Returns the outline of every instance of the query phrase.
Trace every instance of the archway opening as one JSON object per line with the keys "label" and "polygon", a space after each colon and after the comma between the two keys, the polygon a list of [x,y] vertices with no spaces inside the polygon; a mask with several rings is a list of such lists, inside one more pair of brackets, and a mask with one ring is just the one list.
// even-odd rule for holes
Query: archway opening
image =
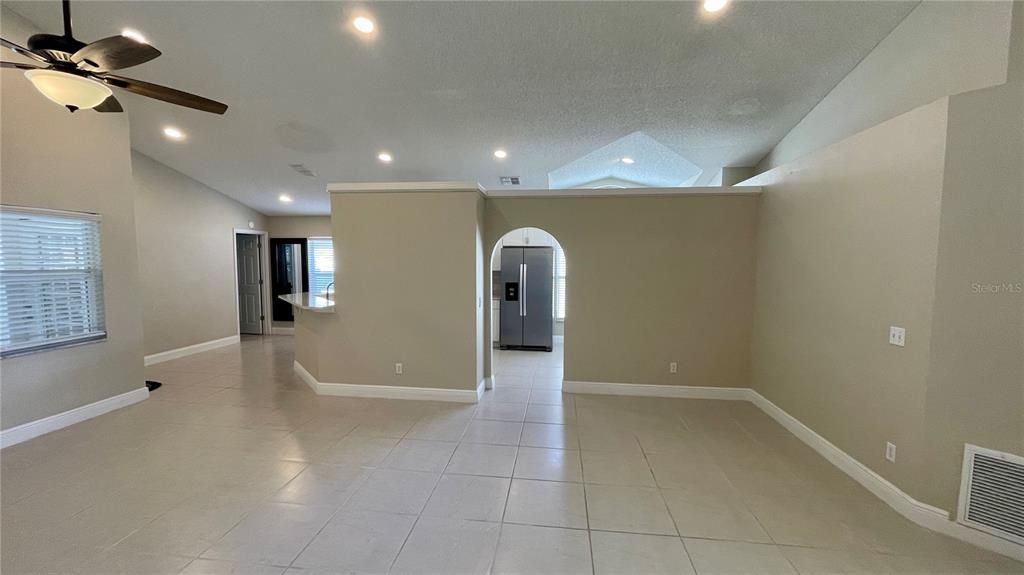
{"label": "archway opening", "polygon": [[561,389],[563,371],[567,269],[566,257],[561,245],[553,235],[539,228],[526,227],[513,230],[503,235],[493,247],[490,260],[491,280],[491,321],[490,340],[492,348],[491,373],[495,387],[532,389],[556,392]]}

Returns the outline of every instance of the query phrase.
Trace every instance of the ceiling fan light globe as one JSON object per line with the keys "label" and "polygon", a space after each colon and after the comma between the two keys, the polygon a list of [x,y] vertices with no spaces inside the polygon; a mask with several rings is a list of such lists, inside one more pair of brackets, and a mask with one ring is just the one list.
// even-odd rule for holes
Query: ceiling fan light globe
{"label": "ceiling fan light globe", "polygon": [[58,71],[37,69],[26,71],[25,75],[39,92],[50,100],[62,106],[78,109],[88,109],[96,107],[113,94],[111,89],[105,85],[95,80]]}

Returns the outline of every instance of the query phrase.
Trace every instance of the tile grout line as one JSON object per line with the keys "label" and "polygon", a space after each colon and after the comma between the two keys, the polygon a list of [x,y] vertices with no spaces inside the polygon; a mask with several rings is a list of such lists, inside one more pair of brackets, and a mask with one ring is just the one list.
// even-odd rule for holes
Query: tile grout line
{"label": "tile grout line", "polygon": [[[365,483],[373,472],[371,471],[361,478],[358,485],[346,490],[346,495],[344,499],[327,520],[307,542],[303,547],[289,562],[287,568],[292,568],[295,561],[299,558],[326,527],[342,510],[351,498]],[[332,444],[332,448],[349,436],[358,428],[358,424],[347,431],[339,440]],[[296,479],[303,472],[310,467],[309,463],[302,471],[285,484],[286,486]],[[388,451],[388,455],[393,451],[393,447]],[[365,466],[360,466],[360,468],[369,469]]]}
{"label": "tile grout line", "polygon": [[[417,514],[414,521],[402,543],[388,567],[388,572],[390,573],[408,542],[420,520],[423,516],[423,512],[433,496],[454,456],[454,454],[462,443],[461,439],[465,432],[464,430],[457,444],[441,472],[438,476],[430,492],[424,502],[423,506]],[[406,435],[411,432],[410,428]]]}
{"label": "tile grout line", "polygon": [[[746,499],[741,493],[740,502],[745,510],[750,514],[761,529],[774,545],[778,544],[774,537],[765,526],[762,521]],[[729,417],[747,434],[752,437],[757,442],[756,437],[738,420],[730,414]],[[726,481],[734,491],[740,493],[739,489],[735,486],[724,470],[721,470]],[[713,454],[711,454],[713,459]]]}
{"label": "tile grout line", "polygon": [[489,573],[493,571],[497,558],[505,523],[505,516],[507,512],[510,500],[512,486],[514,481],[515,469],[518,463],[519,449],[522,439],[522,435],[525,423],[520,431],[513,463],[511,475],[509,478],[509,486],[506,493],[505,501],[499,523],[498,531],[498,535],[496,540],[495,547],[488,570]]}
{"label": "tile grout line", "polygon": [[[579,436],[577,427],[577,434],[576,441],[579,448],[580,460],[581,480],[584,490],[584,500],[587,528],[588,545],[590,553],[590,565],[592,574],[596,573],[596,563],[594,557],[592,534],[590,522],[589,504],[588,493],[585,470],[583,463],[582,445]],[[573,417],[576,425],[579,426],[578,404],[574,396],[573,398]]]}
{"label": "tile grout line", "polygon": [[345,506],[357,490],[362,487],[363,483],[369,478],[368,474],[360,480],[359,485],[349,490],[344,500],[335,510],[327,520],[306,543],[301,550],[297,552],[286,567],[286,570],[294,567],[294,564],[308,548],[317,537],[323,532],[333,519],[341,513]]}

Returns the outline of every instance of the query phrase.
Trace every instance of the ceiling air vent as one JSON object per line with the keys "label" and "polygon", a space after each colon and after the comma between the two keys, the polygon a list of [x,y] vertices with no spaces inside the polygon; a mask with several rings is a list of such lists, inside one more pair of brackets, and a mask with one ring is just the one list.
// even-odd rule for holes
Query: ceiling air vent
{"label": "ceiling air vent", "polygon": [[1024,545],[1024,457],[966,444],[958,514],[960,523]]}
{"label": "ceiling air vent", "polygon": [[314,171],[310,169],[303,164],[299,163],[295,164],[288,164],[293,170],[302,175],[309,177],[316,177],[317,175]]}
{"label": "ceiling air vent", "polygon": [[503,185],[520,185],[520,177],[516,176],[500,176],[500,183]]}

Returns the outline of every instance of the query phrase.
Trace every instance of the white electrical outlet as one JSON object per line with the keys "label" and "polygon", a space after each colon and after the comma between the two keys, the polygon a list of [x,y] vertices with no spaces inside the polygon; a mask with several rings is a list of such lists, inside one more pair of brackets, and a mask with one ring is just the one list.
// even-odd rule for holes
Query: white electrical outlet
{"label": "white electrical outlet", "polygon": [[669,367],[669,372],[673,374],[678,373],[678,366],[677,362],[670,362]]}
{"label": "white electrical outlet", "polygon": [[895,326],[890,326],[889,337],[889,344],[902,347],[905,346],[906,334],[906,328]]}
{"label": "white electrical outlet", "polygon": [[890,462],[895,463],[896,459],[896,445],[891,442],[886,442],[885,458]]}
{"label": "white electrical outlet", "polygon": [[403,374],[403,364],[400,362],[396,363],[395,364],[395,374],[399,375]]}

